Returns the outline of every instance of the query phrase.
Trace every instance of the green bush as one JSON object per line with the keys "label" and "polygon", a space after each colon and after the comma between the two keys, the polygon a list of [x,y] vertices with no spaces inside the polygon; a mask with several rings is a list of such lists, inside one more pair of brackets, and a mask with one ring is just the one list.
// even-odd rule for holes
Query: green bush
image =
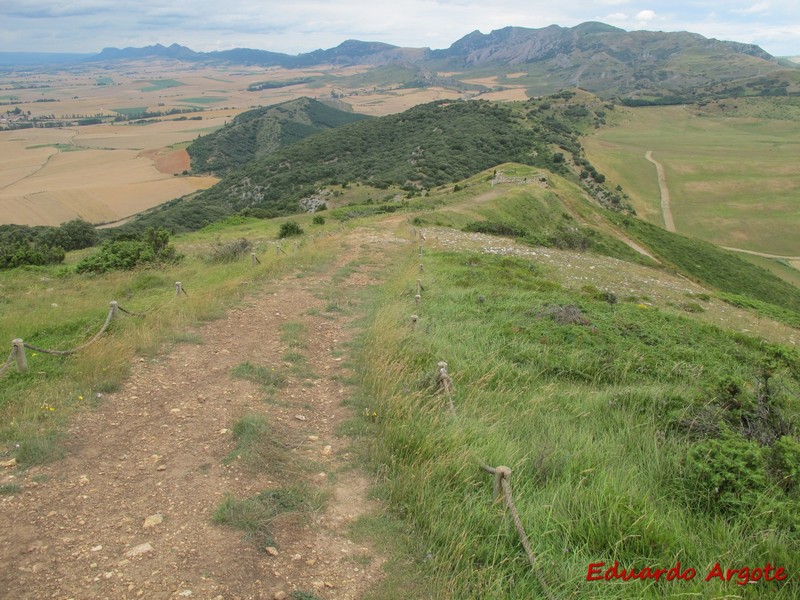
{"label": "green bush", "polygon": [[78,263],[76,269],[78,273],[103,273],[113,270],[129,270],[141,265],[152,265],[162,263],[177,262],[180,258],[174,247],[169,244],[169,233],[162,229],[149,228],[140,239],[110,241],[103,244],[97,253],[86,257]]}
{"label": "green bush", "polygon": [[313,225],[324,225],[325,223],[325,219],[323,216],[319,215],[315,215],[312,220]]}
{"label": "green bush", "polygon": [[770,457],[771,469],[779,481],[779,485],[787,492],[792,491],[797,489],[800,482],[800,443],[794,438],[790,436],[782,436],[775,444],[772,449],[772,453]]}
{"label": "green bush", "polygon": [[288,221],[281,224],[279,232],[279,238],[283,239],[288,237],[295,236],[303,235],[304,231],[299,224],[293,221]]}
{"label": "green bush", "polygon": [[731,517],[745,514],[757,505],[767,485],[765,452],[757,443],[746,440],[735,434],[730,434],[717,439],[708,439],[694,445],[687,454],[684,471],[687,495],[698,503],[699,507],[709,512]]}
{"label": "green bush", "polygon": [[474,221],[469,223],[464,227],[464,231],[469,232],[474,232],[498,236],[515,237],[523,237],[528,234],[524,229],[508,224],[489,221]]}
{"label": "green bush", "polygon": [[8,245],[4,244],[0,248],[0,269],[8,269],[28,265],[36,265],[57,264],[62,262],[65,256],[64,250],[59,247],[40,246],[24,242],[20,242]]}

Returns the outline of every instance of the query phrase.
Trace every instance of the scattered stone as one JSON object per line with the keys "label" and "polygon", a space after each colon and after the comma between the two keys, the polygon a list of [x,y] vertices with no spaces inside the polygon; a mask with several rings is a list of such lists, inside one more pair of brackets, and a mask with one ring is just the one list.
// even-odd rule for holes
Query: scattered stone
{"label": "scattered stone", "polygon": [[307,441],[318,441],[319,439],[319,437],[315,435],[309,435],[307,439],[309,440]]}
{"label": "scattered stone", "polygon": [[89,550],[92,552],[97,552],[101,550],[102,550],[103,546],[102,545],[98,545],[93,547]]}
{"label": "scattered stone", "polygon": [[324,456],[328,456],[331,454],[332,450],[332,446],[331,445],[327,445],[321,450],[321,454]]}
{"label": "scattered stone", "polygon": [[192,590],[184,590],[179,593],[178,592],[178,596],[183,597],[187,597],[192,596],[193,593]]}
{"label": "scattered stone", "polygon": [[144,520],[143,527],[146,529],[154,527],[162,523],[164,518],[161,513],[156,513],[156,514],[149,516]]}
{"label": "scattered stone", "polygon": [[224,435],[228,433],[230,429],[224,428],[219,431],[220,436],[221,435]]}
{"label": "scattered stone", "polygon": [[295,415],[295,419],[301,421],[306,421],[306,417],[303,415]]}
{"label": "scattered stone", "polygon": [[157,467],[157,471],[164,471],[166,470],[166,466],[162,464]]}
{"label": "scattered stone", "polygon": [[265,551],[270,555],[273,556],[277,556],[279,555],[279,551],[274,547],[270,546],[271,547],[266,547]]}
{"label": "scattered stone", "polygon": [[284,600],[288,597],[287,596],[286,592],[282,591],[278,591],[273,595],[273,599],[276,600]]}
{"label": "scattered stone", "polygon": [[126,552],[125,555],[126,558],[133,558],[153,551],[154,549],[151,543],[147,542],[138,545]]}
{"label": "scattered stone", "polygon": [[13,468],[17,466],[17,462],[16,458],[11,458],[11,459],[1,462],[0,463],[0,467],[5,468]]}

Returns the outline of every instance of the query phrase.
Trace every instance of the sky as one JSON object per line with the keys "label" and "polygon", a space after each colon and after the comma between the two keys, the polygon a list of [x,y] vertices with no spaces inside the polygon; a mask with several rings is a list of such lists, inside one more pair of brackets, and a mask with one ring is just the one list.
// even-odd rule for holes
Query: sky
{"label": "sky", "polygon": [[445,48],[471,31],[489,32],[509,25],[536,28],[557,24],[568,28],[587,21],[601,21],[628,30],[689,31],[713,38],[756,44],[775,56],[800,56],[800,2],[796,0],[482,0],[333,0],[223,0],[0,0],[0,52],[62,52],[97,53],[105,47],[139,47],[159,43],[166,45],[177,43],[200,52],[244,47],[295,54],[330,48],[348,39],[383,42],[406,47]]}

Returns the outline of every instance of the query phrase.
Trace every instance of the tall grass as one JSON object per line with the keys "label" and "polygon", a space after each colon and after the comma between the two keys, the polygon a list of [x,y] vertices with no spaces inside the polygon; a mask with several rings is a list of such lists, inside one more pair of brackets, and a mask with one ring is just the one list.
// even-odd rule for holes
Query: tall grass
{"label": "tall grass", "polygon": [[[492,478],[481,470],[481,464],[510,466],[515,500],[551,591],[559,598],[655,598],[679,596],[794,597],[795,582],[782,587],[762,582],[744,587],[716,580],[705,582],[705,575],[718,560],[724,568],[763,567],[766,561],[792,569],[800,557],[791,529],[770,528],[755,514],[717,516],[697,509],[684,478],[684,462],[692,439],[675,429],[675,414],[694,404],[719,377],[749,379],[770,351],[760,341],[643,306],[602,302],[549,284],[536,265],[524,260],[471,254],[429,252],[425,257],[425,292],[421,308],[411,304],[419,259],[410,260],[384,288],[362,341],[360,354],[364,399],[379,416],[370,422],[375,434],[372,454],[375,468],[384,475],[390,503],[425,536],[443,588],[454,598],[543,598],[543,590],[528,564],[511,521],[500,504],[492,503]],[[679,562],[699,573],[692,581],[587,582],[588,564],[617,562],[624,568],[669,568]],[[433,374],[439,360],[446,360],[455,383],[456,417],[449,417],[444,397],[435,393]],[[548,317],[547,307],[568,305],[579,308],[585,321],[564,324]],[[796,373],[781,372],[788,390],[800,390]],[[797,418],[797,399],[788,399],[785,411]],[[420,311],[418,328],[409,327],[409,313]],[[765,508],[771,491],[763,490]]]}

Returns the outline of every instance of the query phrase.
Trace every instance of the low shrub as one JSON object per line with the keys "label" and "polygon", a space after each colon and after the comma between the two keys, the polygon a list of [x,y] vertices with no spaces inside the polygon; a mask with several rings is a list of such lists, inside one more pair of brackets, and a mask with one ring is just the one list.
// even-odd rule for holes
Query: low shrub
{"label": "low shrub", "polygon": [[103,273],[114,270],[129,270],[139,266],[177,262],[181,258],[173,246],[169,244],[169,233],[161,228],[157,229],[149,228],[142,236],[137,239],[109,241],[102,245],[97,253],[86,257],[78,263],[76,269],[78,273]]}
{"label": "low shrub", "polygon": [[278,237],[281,239],[293,236],[303,235],[304,232],[300,225],[294,221],[287,221],[281,224]]}

